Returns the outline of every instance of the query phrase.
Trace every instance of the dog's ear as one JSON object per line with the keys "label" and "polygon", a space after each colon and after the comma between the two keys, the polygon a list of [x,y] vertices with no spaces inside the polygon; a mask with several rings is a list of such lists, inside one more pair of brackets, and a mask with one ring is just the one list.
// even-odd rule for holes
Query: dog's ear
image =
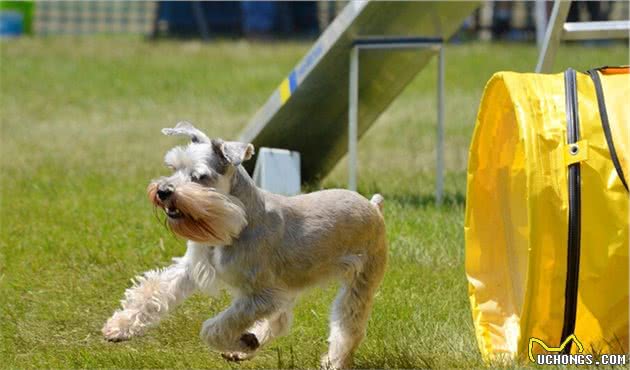
{"label": "dog's ear", "polygon": [[202,132],[196,128],[190,123],[185,121],[181,121],[173,128],[164,128],[161,130],[163,134],[171,136],[176,135],[181,135],[190,137],[193,143],[210,143],[210,139]]}
{"label": "dog's ear", "polygon": [[250,159],[254,155],[255,151],[253,144],[238,142],[228,141],[224,141],[220,139],[212,140],[212,144],[215,151],[223,157],[226,161],[235,166],[239,165],[243,162]]}

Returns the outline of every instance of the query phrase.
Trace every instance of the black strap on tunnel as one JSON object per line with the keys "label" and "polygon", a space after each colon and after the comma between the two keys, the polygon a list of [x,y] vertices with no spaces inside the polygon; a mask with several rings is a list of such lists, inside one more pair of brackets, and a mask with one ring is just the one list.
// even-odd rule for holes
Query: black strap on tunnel
{"label": "black strap on tunnel", "polygon": [[[567,265],[565,289],[565,296],[564,319],[560,343],[564,342],[575,331],[577,308],[578,288],[580,257],[581,215],[580,162],[569,165],[568,170],[568,191],[569,201],[567,255]],[[575,144],[580,140],[576,73],[574,69],[569,69],[564,73],[566,106],[567,130],[567,145]],[[571,350],[572,343],[570,341],[561,353],[569,354]],[[577,148],[577,150],[584,150],[584,148]]]}
{"label": "black strap on tunnel", "polygon": [[598,71],[600,69],[592,69],[587,72],[593,81],[596,93],[598,104],[602,127],[606,140],[611,159],[618,175],[627,192],[628,190],[628,185],[614,145],[607,112],[602,84]]}

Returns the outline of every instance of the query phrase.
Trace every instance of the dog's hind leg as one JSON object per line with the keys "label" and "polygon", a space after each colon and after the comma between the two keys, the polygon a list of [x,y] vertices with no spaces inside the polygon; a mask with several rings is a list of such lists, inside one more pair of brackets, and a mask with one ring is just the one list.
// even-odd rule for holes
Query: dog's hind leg
{"label": "dog's hind leg", "polygon": [[206,250],[189,245],[188,251],[184,257],[176,260],[174,264],[166,268],[153,270],[146,272],[141,276],[136,277],[133,286],[125,291],[124,298],[121,302],[123,309],[115,311],[112,317],[108,319],[103,328],[102,332],[106,339],[112,341],[118,341],[127,340],[134,336],[143,334],[148,328],[157,324],[167,313],[171,311],[198,288],[205,288],[200,285],[200,264],[195,264],[195,260],[204,259],[200,254],[205,254]]}
{"label": "dog's hind leg", "polygon": [[339,369],[351,367],[353,354],[365,335],[367,323],[371,309],[374,295],[383,277],[386,261],[386,249],[382,248],[367,258],[361,270],[344,282],[333,304],[331,315],[329,343],[328,353],[322,359],[322,368],[329,369]]}

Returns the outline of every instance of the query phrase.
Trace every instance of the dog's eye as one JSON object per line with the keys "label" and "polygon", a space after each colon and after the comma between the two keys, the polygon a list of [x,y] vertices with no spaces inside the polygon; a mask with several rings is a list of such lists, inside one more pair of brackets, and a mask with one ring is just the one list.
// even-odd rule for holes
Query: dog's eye
{"label": "dog's eye", "polygon": [[197,182],[204,182],[208,180],[209,178],[210,177],[206,174],[192,174],[191,177],[192,181]]}

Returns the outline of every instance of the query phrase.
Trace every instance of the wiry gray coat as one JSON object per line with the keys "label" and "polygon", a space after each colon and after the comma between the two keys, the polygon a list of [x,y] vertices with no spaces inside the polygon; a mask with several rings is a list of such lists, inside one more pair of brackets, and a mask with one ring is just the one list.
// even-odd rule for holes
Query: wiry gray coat
{"label": "wiry gray coat", "polygon": [[321,361],[324,367],[342,368],[350,366],[353,352],[365,335],[366,324],[375,292],[383,276],[387,258],[387,245],[381,207],[384,198],[377,194],[369,201],[357,193],[344,190],[327,190],[290,197],[273,194],[257,188],[240,163],[253,155],[253,147],[249,144],[212,140],[188,123],[180,123],[175,128],[163,130],[167,134],[182,134],[191,137],[193,142],[186,147],[173,149],[166,155],[166,162],[175,172],[170,176],[156,180],[149,186],[149,196],[152,202],[165,210],[169,226],[176,232],[189,239],[187,253],[166,269],[147,272],[126,292],[122,310],[115,311],[102,330],[108,340],[123,340],[142,333],[193,292],[199,290],[211,293],[221,286],[226,287],[233,295],[233,301],[227,309],[205,322],[201,331],[201,338],[212,347],[221,351],[227,360],[243,360],[251,357],[259,347],[289,330],[295,298],[305,289],[337,277],[343,282],[332,309],[328,352]]}

